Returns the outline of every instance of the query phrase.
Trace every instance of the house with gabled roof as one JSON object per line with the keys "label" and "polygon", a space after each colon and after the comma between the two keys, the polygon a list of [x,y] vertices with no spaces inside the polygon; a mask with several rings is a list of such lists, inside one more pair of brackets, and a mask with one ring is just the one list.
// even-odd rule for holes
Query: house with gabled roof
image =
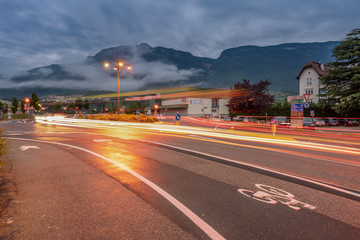
{"label": "house with gabled roof", "polygon": [[309,101],[315,103],[319,103],[319,100],[324,98],[319,97],[319,94],[321,94],[325,93],[326,89],[324,89],[324,87],[320,82],[319,78],[322,76],[326,75],[327,73],[331,68],[330,66],[317,62],[309,61],[302,69],[296,78],[297,79],[299,79],[299,95],[303,96],[303,94],[310,94]]}

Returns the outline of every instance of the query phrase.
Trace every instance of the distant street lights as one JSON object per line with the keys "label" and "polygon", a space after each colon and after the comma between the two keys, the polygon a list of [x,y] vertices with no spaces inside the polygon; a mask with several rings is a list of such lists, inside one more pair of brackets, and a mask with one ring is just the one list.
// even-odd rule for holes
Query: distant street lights
{"label": "distant street lights", "polygon": [[[113,65],[113,69],[117,71],[118,89],[118,96],[117,94],[118,102],[118,113],[120,113],[120,68],[122,68],[127,67],[125,68],[129,71],[132,70],[132,66],[128,65],[125,65],[124,62],[120,61],[118,61],[114,64]],[[110,63],[106,62],[105,61],[104,66],[105,68],[109,68],[110,67]]]}

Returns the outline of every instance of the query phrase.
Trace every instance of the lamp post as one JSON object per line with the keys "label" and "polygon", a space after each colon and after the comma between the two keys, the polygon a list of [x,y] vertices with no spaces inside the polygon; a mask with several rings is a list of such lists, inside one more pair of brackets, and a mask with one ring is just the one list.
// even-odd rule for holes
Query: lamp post
{"label": "lamp post", "polygon": [[154,114],[155,118],[157,116],[157,112],[158,106],[156,103],[154,106],[155,109]]}
{"label": "lamp post", "polygon": [[30,104],[30,99],[29,98],[25,98],[24,103],[25,101],[25,106],[27,113],[29,119],[30,116],[29,112]]}
{"label": "lamp post", "polygon": [[[132,66],[128,65],[125,66],[124,62],[120,61],[118,61],[113,65],[113,69],[117,71],[117,88],[118,92],[117,97],[117,105],[118,113],[120,113],[120,68],[126,67],[127,70],[132,70]],[[110,67],[110,63],[106,62],[105,61],[104,66],[105,68],[109,68]]]}

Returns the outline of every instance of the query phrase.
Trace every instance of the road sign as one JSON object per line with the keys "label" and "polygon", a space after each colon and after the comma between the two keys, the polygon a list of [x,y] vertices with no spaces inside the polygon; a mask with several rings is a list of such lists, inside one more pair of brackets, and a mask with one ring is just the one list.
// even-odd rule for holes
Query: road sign
{"label": "road sign", "polygon": [[302,103],[299,103],[295,104],[291,104],[291,112],[303,112],[303,105]]}
{"label": "road sign", "polygon": [[306,102],[303,104],[304,108],[309,108],[310,104],[309,102]]}
{"label": "road sign", "polygon": [[303,94],[303,95],[305,102],[309,102],[308,101],[310,97],[310,94]]}
{"label": "road sign", "polygon": [[315,115],[315,114],[314,110],[311,110],[310,113],[311,117],[314,117]]}
{"label": "road sign", "polygon": [[271,124],[277,124],[277,119],[275,118],[273,118],[271,122],[273,123]]}
{"label": "road sign", "polygon": [[180,114],[177,113],[176,116],[176,121],[179,121],[181,118]]}
{"label": "road sign", "polygon": [[296,95],[294,96],[288,96],[287,100],[290,104],[293,100],[302,100],[303,98],[303,96],[301,95]]}
{"label": "road sign", "polygon": [[136,112],[136,116],[139,117],[140,115],[140,110],[137,110]]}

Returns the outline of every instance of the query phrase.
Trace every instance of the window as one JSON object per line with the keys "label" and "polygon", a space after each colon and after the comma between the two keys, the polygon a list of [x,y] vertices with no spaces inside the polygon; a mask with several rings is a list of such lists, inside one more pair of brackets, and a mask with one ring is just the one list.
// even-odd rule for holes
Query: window
{"label": "window", "polygon": [[312,78],[307,78],[306,85],[312,85]]}
{"label": "window", "polygon": [[309,89],[305,89],[305,94],[313,94],[313,88],[307,88]]}
{"label": "window", "polygon": [[212,107],[218,107],[218,100],[220,99],[214,98],[212,100]]}

